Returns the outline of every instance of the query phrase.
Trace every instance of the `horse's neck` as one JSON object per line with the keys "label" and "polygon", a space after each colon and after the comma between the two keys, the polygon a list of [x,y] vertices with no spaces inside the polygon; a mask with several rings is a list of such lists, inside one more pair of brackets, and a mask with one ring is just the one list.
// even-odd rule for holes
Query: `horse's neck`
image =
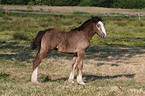
{"label": "horse's neck", "polygon": [[95,34],[95,31],[93,29],[93,24],[90,24],[90,25],[86,27],[83,29],[82,30],[85,35],[86,38],[90,41]]}

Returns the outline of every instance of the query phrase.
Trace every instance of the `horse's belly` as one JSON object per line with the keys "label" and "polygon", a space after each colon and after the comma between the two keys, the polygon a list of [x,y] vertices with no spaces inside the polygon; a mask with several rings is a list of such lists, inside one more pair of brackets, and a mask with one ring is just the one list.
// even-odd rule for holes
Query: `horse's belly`
{"label": "horse's belly", "polygon": [[74,47],[70,47],[62,46],[58,46],[57,49],[58,52],[69,53],[76,53],[76,48]]}

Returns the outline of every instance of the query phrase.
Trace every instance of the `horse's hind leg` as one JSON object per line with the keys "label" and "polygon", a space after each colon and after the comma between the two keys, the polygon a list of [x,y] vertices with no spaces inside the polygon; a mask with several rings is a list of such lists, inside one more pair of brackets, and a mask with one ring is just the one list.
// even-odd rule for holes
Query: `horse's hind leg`
{"label": "horse's hind leg", "polygon": [[38,83],[37,77],[38,71],[38,67],[40,64],[43,58],[45,58],[52,50],[47,51],[49,50],[45,50],[41,49],[39,53],[37,54],[33,60],[33,71],[31,79],[32,82]]}
{"label": "horse's hind leg", "polygon": [[72,72],[70,74],[68,81],[74,83],[73,78],[74,80],[74,75],[77,63],[76,61],[77,57],[74,57],[73,60],[72,68]]}

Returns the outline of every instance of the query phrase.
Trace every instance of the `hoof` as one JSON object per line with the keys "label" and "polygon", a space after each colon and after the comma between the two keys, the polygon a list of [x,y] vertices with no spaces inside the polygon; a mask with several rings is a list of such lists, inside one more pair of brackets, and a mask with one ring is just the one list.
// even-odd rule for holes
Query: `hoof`
{"label": "hoof", "polygon": [[39,82],[37,81],[30,81],[34,83],[39,84]]}
{"label": "hoof", "polygon": [[81,85],[85,85],[86,83],[85,84],[82,80],[82,82],[77,82]]}
{"label": "hoof", "polygon": [[74,83],[74,81],[70,79],[69,78],[68,82]]}

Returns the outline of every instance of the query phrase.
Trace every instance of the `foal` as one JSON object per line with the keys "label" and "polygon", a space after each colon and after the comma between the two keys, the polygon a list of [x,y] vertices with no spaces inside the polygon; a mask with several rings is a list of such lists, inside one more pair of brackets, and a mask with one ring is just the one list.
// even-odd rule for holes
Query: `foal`
{"label": "foal", "polygon": [[73,82],[75,69],[77,68],[77,82],[80,84],[85,84],[83,81],[82,76],[83,58],[85,54],[85,52],[88,48],[89,47],[91,38],[96,34],[102,38],[106,38],[107,35],[103,24],[100,17],[90,17],[92,18],[86,21],[80,26],[78,28],[72,29],[72,30],[68,32],[62,31],[58,29],[53,28],[45,30],[46,31],[40,31],[35,38],[32,44],[32,49],[36,49],[38,47],[40,48],[38,52],[33,60],[33,71],[31,79],[32,82],[34,82],[38,83],[37,79],[38,67],[40,64],[43,58],[45,58],[51,51],[55,50],[59,53],[70,54],[74,56],[73,61],[72,68],[72,72],[70,73],[69,80],[67,81]]}

